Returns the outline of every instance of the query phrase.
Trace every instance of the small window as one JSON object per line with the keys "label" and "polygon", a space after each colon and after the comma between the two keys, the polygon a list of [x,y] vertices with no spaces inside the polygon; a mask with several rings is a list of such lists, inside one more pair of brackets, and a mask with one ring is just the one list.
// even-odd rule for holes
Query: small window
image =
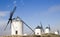
{"label": "small window", "polygon": [[37,34],[39,34],[38,32]]}
{"label": "small window", "polygon": [[16,34],[18,34],[18,31],[16,31]]}

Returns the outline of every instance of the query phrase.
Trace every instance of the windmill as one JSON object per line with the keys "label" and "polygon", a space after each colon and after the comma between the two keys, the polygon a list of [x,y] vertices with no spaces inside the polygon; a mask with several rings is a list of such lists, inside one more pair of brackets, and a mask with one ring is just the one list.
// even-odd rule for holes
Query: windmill
{"label": "windmill", "polygon": [[[4,30],[6,30],[7,27],[9,23],[11,24],[12,22],[12,17],[16,9],[16,5],[13,10],[10,14],[10,16],[8,20],[7,24]],[[11,26],[10,24],[10,29],[11,27]]]}
{"label": "windmill", "polygon": [[57,35],[59,35],[59,30],[56,30],[54,33]]}
{"label": "windmill", "polygon": [[35,29],[35,35],[41,35],[43,31],[43,27],[41,22],[40,21],[40,26],[37,26]]}
{"label": "windmill", "polygon": [[51,31],[50,25],[48,23],[48,25],[45,29],[45,33],[50,33]]}
{"label": "windmill", "polygon": [[[34,32],[31,27],[26,24],[21,18],[17,16],[16,18],[12,20],[12,22],[11,26],[12,24],[11,29],[11,34],[14,35],[23,35],[23,25],[25,25],[33,32]],[[14,26],[14,27],[13,28],[13,26]]]}
{"label": "windmill", "polygon": [[[12,18],[14,13],[16,9],[16,5],[13,10],[10,14],[10,17],[4,30],[6,30],[7,26],[8,26],[9,23],[10,25],[10,29],[12,24],[13,20],[12,22],[13,19]],[[35,31],[33,30],[31,30],[33,29],[29,26],[20,18],[20,21],[25,25],[33,32]],[[13,25],[13,27],[14,27],[14,26]]]}

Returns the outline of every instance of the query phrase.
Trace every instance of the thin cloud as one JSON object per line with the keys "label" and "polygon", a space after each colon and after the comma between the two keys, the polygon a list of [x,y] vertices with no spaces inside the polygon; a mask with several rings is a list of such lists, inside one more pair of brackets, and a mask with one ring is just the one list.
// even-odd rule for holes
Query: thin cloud
{"label": "thin cloud", "polygon": [[48,12],[55,12],[60,11],[60,5],[56,5],[48,8]]}
{"label": "thin cloud", "polygon": [[5,28],[7,24],[7,20],[3,20],[1,21],[0,22],[0,35],[10,35],[10,34],[9,25],[5,31],[4,32],[4,28]]}
{"label": "thin cloud", "polygon": [[6,16],[9,12],[10,11],[0,11],[0,17],[2,17]]}
{"label": "thin cloud", "polygon": [[50,6],[47,10],[42,12],[42,15],[46,16],[51,15],[51,14],[60,12],[60,5],[53,5],[55,6]]}

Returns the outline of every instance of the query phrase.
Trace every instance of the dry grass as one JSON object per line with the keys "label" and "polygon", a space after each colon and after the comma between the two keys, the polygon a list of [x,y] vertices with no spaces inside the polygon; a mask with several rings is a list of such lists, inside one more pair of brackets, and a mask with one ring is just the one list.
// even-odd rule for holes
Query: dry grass
{"label": "dry grass", "polygon": [[60,37],[60,35],[50,34],[42,34],[44,35],[39,36],[41,35],[37,36],[38,35],[33,35],[21,36],[17,35],[13,36],[15,35],[11,36],[0,36],[1,37]]}

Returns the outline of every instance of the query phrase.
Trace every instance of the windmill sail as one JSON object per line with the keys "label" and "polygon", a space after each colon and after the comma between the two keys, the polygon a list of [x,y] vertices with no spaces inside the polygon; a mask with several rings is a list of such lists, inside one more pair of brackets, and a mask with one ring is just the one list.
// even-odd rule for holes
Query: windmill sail
{"label": "windmill sail", "polygon": [[40,23],[41,26],[43,33],[44,31],[41,21]]}
{"label": "windmill sail", "polygon": [[[10,14],[10,17],[6,26],[4,30],[6,30],[7,27],[10,22],[12,23],[12,17],[16,9],[16,5],[13,10]],[[10,24],[10,26],[11,26],[11,25]]]}
{"label": "windmill sail", "polygon": [[21,22],[25,24],[31,31],[35,33],[33,29],[32,31],[32,28],[29,26],[20,18]]}
{"label": "windmill sail", "polygon": [[50,25],[51,24],[48,24],[49,28],[49,30],[51,30]]}

